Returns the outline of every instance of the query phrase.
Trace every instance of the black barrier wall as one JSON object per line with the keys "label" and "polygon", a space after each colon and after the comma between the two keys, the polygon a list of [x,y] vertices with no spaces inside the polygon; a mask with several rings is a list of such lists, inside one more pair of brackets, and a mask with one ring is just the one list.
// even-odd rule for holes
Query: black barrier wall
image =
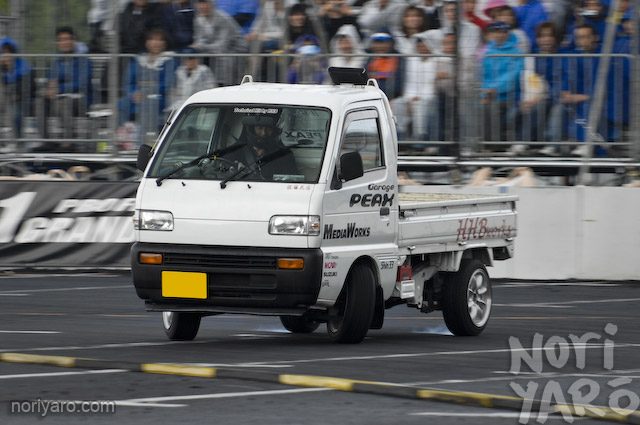
{"label": "black barrier wall", "polygon": [[0,185],[0,267],[69,267],[74,268],[129,267],[129,250],[134,236],[132,219],[138,183],[34,181],[2,181]]}

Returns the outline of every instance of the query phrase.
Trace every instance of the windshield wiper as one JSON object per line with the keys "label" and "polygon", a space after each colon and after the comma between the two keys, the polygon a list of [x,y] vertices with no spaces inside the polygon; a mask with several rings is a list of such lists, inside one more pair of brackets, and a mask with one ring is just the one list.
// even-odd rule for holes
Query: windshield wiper
{"label": "windshield wiper", "polygon": [[157,186],[161,186],[163,180],[164,180],[187,168],[191,167],[197,164],[206,158],[213,159],[218,156],[222,156],[237,150],[247,145],[243,143],[238,143],[219,150],[217,150],[211,153],[205,153],[186,163],[182,163],[177,167],[168,173],[164,175],[157,178],[156,181]]}
{"label": "windshield wiper", "polygon": [[246,173],[241,177],[244,177],[254,172],[261,167],[277,159],[286,155],[290,152],[290,147],[284,147],[263,156],[247,166],[238,170],[220,182],[220,188],[225,189],[228,182],[234,179],[241,174]]}

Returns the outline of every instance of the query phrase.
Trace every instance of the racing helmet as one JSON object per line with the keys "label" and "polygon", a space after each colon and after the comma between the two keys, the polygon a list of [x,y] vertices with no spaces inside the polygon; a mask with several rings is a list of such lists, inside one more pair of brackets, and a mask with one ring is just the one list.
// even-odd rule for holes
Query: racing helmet
{"label": "racing helmet", "polygon": [[275,114],[251,114],[246,116],[242,118],[242,123],[245,127],[251,134],[255,134],[254,127],[258,126],[271,127],[274,135],[279,135],[282,133],[282,129],[279,127],[280,121],[280,117],[281,111],[277,111],[279,112]]}

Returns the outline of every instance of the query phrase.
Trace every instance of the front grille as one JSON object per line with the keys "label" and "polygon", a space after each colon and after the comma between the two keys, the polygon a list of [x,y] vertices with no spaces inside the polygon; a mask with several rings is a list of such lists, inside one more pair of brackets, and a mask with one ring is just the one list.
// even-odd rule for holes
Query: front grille
{"label": "front grille", "polygon": [[242,256],[222,255],[200,254],[168,253],[164,253],[164,264],[170,266],[188,266],[201,267],[224,268],[266,269],[276,269],[276,258],[264,256]]}

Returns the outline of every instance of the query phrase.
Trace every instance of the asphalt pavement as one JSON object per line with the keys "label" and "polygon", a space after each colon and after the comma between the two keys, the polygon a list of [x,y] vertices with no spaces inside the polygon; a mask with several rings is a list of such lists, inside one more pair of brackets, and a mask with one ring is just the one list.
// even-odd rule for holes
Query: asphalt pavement
{"label": "asphalt pavement", "polygon": [[[137,298],[128,274],[0,274],[0,353],[24,353],[146,363],[171,363],[332,377],[511,396],[527,390],[537,398],[550,397],[560,404],[578,402],[603,406],[627,406],[640,398],[640,312],[640,282],[494,282],[494,312],[485,333],[477,337],[454,337],[449,333],[439,312],[425,315],[401,305],[387,311],[383,329],[370,331],[363,344],[343,345],[331,343],[323,326],[311,335],[287,334],[277,318],[237,315],[223,315],[204,318],[197,339],[191,342],[169,342],[162,329],[160,313],[145,313],[143,302]],[[307,388],[248,380],[200,378],[136,373],[119,369],[88,370],[31,364],[0,363],[0,414],[0,424],[72,424],[76,423],[161,424],[169,423],[262,424],[425,424],[517,424],[521,413],[510,410],[338,391],[325,388]],[[47,414],[13,412],[20,402],[40,400],[115,401],[115,413]],[[547,423],[564,423],[561,414],[548,416]],[[543,420],[532,413],[529,423]],[[590,419],[580,419],[585,423],[606,423]]]}

